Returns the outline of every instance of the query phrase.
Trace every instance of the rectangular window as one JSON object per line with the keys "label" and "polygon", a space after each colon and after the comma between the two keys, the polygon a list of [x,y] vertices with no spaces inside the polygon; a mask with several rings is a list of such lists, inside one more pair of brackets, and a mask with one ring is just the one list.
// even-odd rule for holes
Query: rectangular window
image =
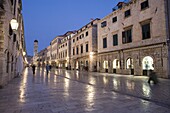
{"label": "rectangular window", "polygon": [[79,53],[79,48],[77,46],[76,50],[77,56]]}
{"label": "rectangular window", "polygon": [[107,48],[107,38],[103,38],[103,48]]}
{"label": "rectangular window", "polygon": [[107,22],[105,21],[101,23],[101,27],[103,28],[103,27],[107,26]]}
{"label": "rectangular window", "polygon": [[141,10],[143,10],[149,7],[149,5],[148,0],[147,0],[141,3]]}
{"label": "rectangular window", "polygon": [[67,49],[65,52],[65,57],[67,57]]}
{"label": "rectangular window", "polygon": [[116,34],[114,35],[113,36],[113,46],[117,46],[118,44],[118,35]]}
{"label": "rectangular window", "polygon": [[86,33],[86,36],[88,36],[88,30]]}
{"label": "rectangular window", "polygon": [[75,55],[75,49],[73,47],[73,55]]}
{"label": "rectangular window", "polygon": [[81,45],[81,53],[83,53],[83,45]]}
{"label": "rectangular window", "polygon": [[75,39],[73,39],[73,44],[75,41]]}
{"label": "rectangular window", "polygon": [[131,14],[130,9],[126,11],[125,12],[125,17],[129,17]]}
{"label": "rectangular window", "polygon": [[79,39],[79,37],[77,37],[77,42]]}
{"label": "rectangular window", "polygon": [[11,4],[13,5],[13,0],[11,0]]}
{"label": "rectangular window", "polygon": [[132,42],[132,32],[131,34],[132,30],[130,29],[127,30],[123,32],[122,33],[122,42],[123,44]]}
{"label": "rectangular window", "polygon": [[150,33],[150,23],[149,23],[142,25],[142,37],[143,41],[145,39],[151,38]]}
{"label": "rectangular window", "polygon": [[16,34],[14,34],[13,37],[13,42],[16,42]]}
{"label": "rectangular window", "polygon": [[117,17],[113,17],[115,18],[112,18],[112,23],[116,22],[117,21]]}
{"label": "rectangular window", "polygon": [[10,24],[9,25],[9,35],[12,35],[13,33],[13,31]]}
{"label": "rectangular window", "polygon": [[88,44],[86,44],[86,52],[88,52]]}

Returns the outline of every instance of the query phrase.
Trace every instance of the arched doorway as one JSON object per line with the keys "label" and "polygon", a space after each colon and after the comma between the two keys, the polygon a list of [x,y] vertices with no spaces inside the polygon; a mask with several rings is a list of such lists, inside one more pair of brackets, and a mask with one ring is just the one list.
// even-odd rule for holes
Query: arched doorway
{"label": "arched doorway", "polygon": [[116,69],[119,69],[120,67],[120,63],[118,59],[115,59],[113,62],[113,73],[116,73]]}
{"label": "arched doorway", "polygon": [[153,58],[149,56],[147,56],[143,58],[142,63],[143,75],[148,75],[148,70],[154,70],[154,65]]}
{"label": "arched doorway", "polygon": [[126,69],[128,69],[132,72],[129,73],[132,75],[134,74],[134,72],[133,59],[132,58],[128,58],[126,61]]}
{"label": "arched doorway", "polygon": [[79,61],[76,61],[76,70],[79,70]]}
{"label": "arched doorway", "polygon": [[103,63],[103,67],[105,70],[105,72],[108,72],[108,61],[104,61]]}

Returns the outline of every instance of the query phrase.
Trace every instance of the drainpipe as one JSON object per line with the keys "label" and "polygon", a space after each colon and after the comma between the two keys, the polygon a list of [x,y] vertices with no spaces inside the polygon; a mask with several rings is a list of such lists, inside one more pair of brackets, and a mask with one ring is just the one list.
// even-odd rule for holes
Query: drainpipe
{"label": "drainpipe", "polygon": [[168,75],[168,78],[170,78],[170,10],[169,12],[170,8],[169,9],[170,5],[170,1],[169,0],[165,0],[165,4],[164,2],[165,6],[165,12],[166,26],[166,30],[167,36],[166,41],[168,49],[167,51],[168,53],[168,68],[167,66],[168,70],[167,68]]}

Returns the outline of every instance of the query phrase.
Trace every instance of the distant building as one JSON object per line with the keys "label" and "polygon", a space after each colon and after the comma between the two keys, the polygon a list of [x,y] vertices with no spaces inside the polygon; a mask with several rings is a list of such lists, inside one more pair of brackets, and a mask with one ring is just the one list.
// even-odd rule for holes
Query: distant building
{"label": "distant building", "polygon": [[66,35],[60,35],[56,37],[51,41],[51,63],[50,63],[52,67],[58,67],[59,64],[58,61],[59,47],[59,46],[61,42],[61,39]]}
{"label": "distant building", "polygon": [[96,59],[97,51],[97,24],[99,20],[100,19],[96,19],[92,21],[78,30],[77,30],[76,34],[72,37],[71,42],[71,68],[75,70],[76,68],[76,70],[97,71],[97,57]]}
{"label": "distant building", "polygon": [[71,69],[71,60],[70,62],[71,58],[71,40],[74,35],[75,35],[76,31],[67,31],[69,32],[65,33],[63,39],[62,37],[59,45],[58,48],[58,52],[57,56],[58,54],[58,60],[57,58],[58,62],[58,67],[61,68],[67,69]]}
{"label": "distant building", "polygon": [[33,63],[34,65],[38,66],[38,40],[34,40],[34,50]]}
{"label": "distant building", "polygon": [[38,66],[39,67],[45,67],[45,63],[46,65],[45,61],[47,57],[47,49],[46,48],[42,50],[38,53],[37,57],[39,58],[37,58],[38,64],[37,62]]}
{"label": "distant building", "polygon": [[33,60],[32,61],[33,57],[33,56],[26,55],[28,56],[26,56],[27,58],[28,64],[32,64]]}

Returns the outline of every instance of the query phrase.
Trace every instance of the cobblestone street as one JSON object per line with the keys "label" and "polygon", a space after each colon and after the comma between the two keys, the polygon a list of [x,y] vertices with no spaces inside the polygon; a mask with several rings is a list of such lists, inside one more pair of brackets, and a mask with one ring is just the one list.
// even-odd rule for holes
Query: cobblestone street
{"label": "cobblestone street", "polygon": [[122,75],[108,74],[104,73],[86,72],[73,71],[59,70],[53,70],[48,76],[43,69],[37,69],[35,75],[32,74],[31,68],[26,68],[22,76],[15,79],[2,89],[0,89],[0,113],[87,113],[85,112],[92,113],[170,113],[170,81],[165,79],[159,79],[160,83],[156,85],[147,83],[147,77],[140,76]]}

